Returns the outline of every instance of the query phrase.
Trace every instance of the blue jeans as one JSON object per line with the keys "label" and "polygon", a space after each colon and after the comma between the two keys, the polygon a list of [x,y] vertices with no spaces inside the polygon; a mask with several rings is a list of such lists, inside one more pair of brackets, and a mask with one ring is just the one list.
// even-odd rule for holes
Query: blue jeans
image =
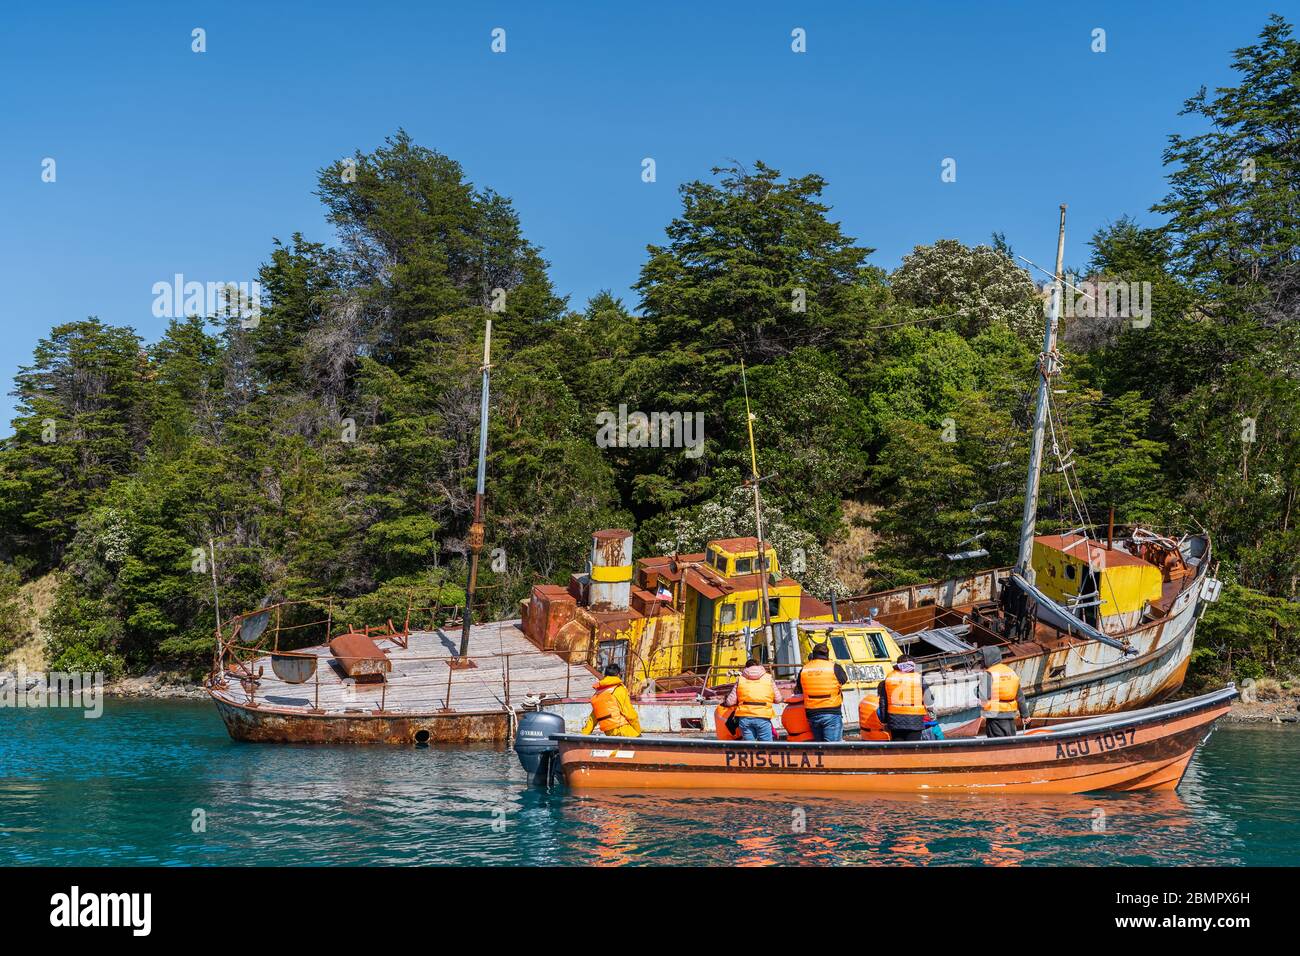
{"label": "blue jeans", "polygon": [[743,740],[753,740],[770,742],[774,740],[772,723],[769,719],[760,717],[740,717],[738,720]]}
{"label": "blue jeans", "polygon": [[841,712],[807,712],[807,718],[815,741],[843,741],[843,717]]}

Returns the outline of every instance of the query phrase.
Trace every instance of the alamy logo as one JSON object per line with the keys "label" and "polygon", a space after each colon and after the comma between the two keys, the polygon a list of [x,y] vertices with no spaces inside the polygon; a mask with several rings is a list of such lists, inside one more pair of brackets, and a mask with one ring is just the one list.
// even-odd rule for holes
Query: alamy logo
{"label": "alamy logo", "polygon": [[50,926],[64,928],[87,927],[130,927],[136,937],[148,936],[151,931],[151,893],[81,893],[78,886],[73,885],[69,893],[56,893],[51,898]]}
{"label": "alamy logo", "polygon": [[1130,319],[1133,328],[1145,328],[1150,325],[1152,313],[1152,288],[1150,282],[1125,282],[1105,280],[1092,281],[1077,282],[1065,291],[1063,298],[1063,317],[1068,318],[1111,318]]}
{"label": "alamy logo", "polygon": [[21,664],[14,672],[0,672],[0,708],[74,708],[84,710],[83,716],[88,719],[99,718],[103,712],[103,696],[104,676],[103,672],[61,672],[53,671],[43,674],[30,674]]}
{"label": "alamy logo", "polygon": [[151,290],[154,296],[152,314],[158,318],[184,318],[191,315],[238,318],[243,329],[256,328],[260,322],[261,308],[261,282],[213,282],[187,281],[182,273],[176,273],[171,282],[161,281],[154,283]]}
{"label": "alamy logo", "polygon": [[603,411],[597,414],[596,421],[599,426],[596,441],[598,447],[665,448],[684,448],[686,458],[698,458],[702,454],[704,437],[704,414],[700,412],[628,412],[626,404],[619,404],[617,415],[612,411]]}

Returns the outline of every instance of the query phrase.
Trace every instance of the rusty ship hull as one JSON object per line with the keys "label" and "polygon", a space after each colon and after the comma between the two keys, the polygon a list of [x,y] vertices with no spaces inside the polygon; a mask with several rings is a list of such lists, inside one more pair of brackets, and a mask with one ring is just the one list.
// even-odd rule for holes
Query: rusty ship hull
{"label": "rusty ship hull", "polygon": [[[370,636],[390,667],[381,681],[361,682],[349,675],[327,643],[277,655],[274,651],[250,658],[235,669],[227,664],[219,677],[210,678],[206,689],[233,740],[264,743],[367,744],[411,745],[430,744],[504,743],[510,739],[521,699],[561,696],[589,686],[593,673],[588,667],[537,651],[520,631],[517,619],[473,626],[476,648],[472,667],[457,667],[455,637],[440,628]],[[299,684],[280,679],[275,668],[275,657],[289,656],[309,663]]]}

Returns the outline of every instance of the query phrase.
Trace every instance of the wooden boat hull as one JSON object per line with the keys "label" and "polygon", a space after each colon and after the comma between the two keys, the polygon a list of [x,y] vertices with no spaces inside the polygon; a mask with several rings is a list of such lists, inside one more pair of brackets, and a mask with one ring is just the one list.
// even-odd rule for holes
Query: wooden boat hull
{"label": "wooden boat hull", "polygon": [[561,771],[567,784],[576,788],[878,792],[1080,793],[1107,790],[1171,790],[1177,787],[1197,746],[1204,741],[1237,694],[1232,686],[1212,694],[1129,713],[1089,719],[1049,731],[1006,738],[980,738],[925,742],[758,743],[668,738],[612,738],[556,734]]}

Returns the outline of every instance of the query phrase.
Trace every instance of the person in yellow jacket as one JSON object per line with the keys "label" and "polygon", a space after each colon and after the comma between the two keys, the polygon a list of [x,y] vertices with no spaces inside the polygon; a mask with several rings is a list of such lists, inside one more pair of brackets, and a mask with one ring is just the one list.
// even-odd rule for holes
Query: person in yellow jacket
{"label": "person in yellow jacket", "polygon": [[894,669],[877,687],[877,697],[879,701],[879,719],[893,741],[919,741],[923,739],[926,715],[934,706],[933,694],[929,682],[925,680],[919,667],[913,658],[905,654],[895,661]]}
{"label": "person in yellow jacket", "polygon": [[859,724],[860,738],[864,740],[887,741],[891,739],[888,731],[882,723],[879,714],[879,708],[880,700],[877,689],[873,688],[864,691],[859,703]]}
{"label": "person in yellow jacket", "polygon": [[806,715],[815,741],[839,741],[843,739],[842,686],[849,681],[847,674],[841,665],[830,660],[829,648],[824,641],[813,646],[807,660],[795,681],[795,689],[803,695]]}
{"label": "person in yellow jacket", "polygon": [[775,716],[775,704],[783,700],[771,676],[757,659],[749,658],[724,702],[724,706],[734,706],[742,738],[746,740],[774,741],[773,720]]}
{"label": "person in yellow jacket", "polygon": [[985,646],[980,649],[985,669],[980,676],[979,694],[984,722],[984,735],[990,737],[1015,736],[1017,714],[1027,722],[1030,714],[1017,674],[1009,667],[1001,663],[1002,655],[1001,648],[994,646]]}
{"label": "person in yellow jacket", "polygon": [[637,737],[641,735],[639,716],[632,705],[629,693],[621,678],[621,669],[616,663],[606,666],[602,679],[592,687],[595,692],[591,699],[591,713],[581,732],[590,735],[597,726],[606,736]]}

